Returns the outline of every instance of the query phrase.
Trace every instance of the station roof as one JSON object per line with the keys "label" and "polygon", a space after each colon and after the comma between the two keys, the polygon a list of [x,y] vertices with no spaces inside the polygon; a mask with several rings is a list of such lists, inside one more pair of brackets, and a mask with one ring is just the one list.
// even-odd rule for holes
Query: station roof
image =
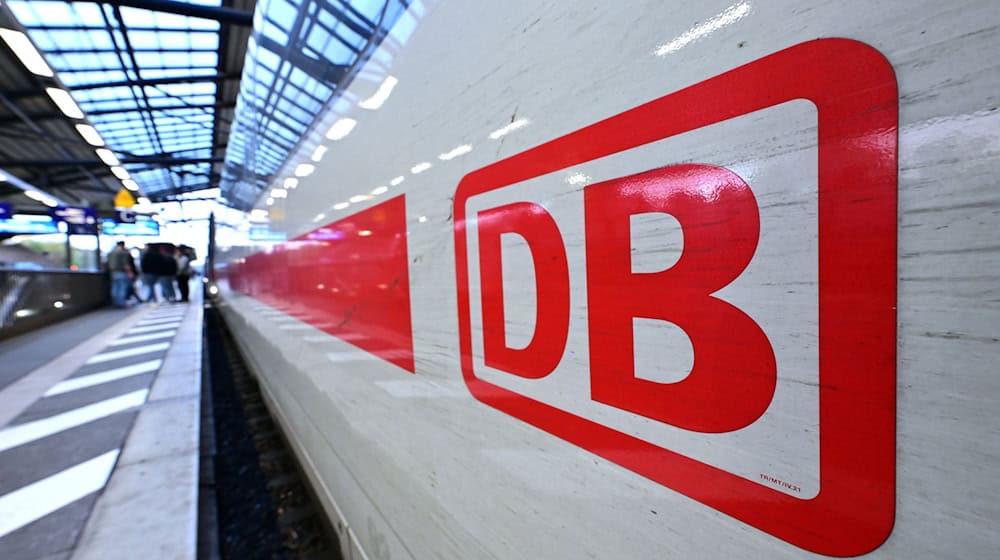
{"label": "station roof", "polygon": [[[6,50],[0,58],[0,171],[21,179],[66,204],[110,208],[115,194],[125,185],[154,201],[168,200],[182,193],[217,186],[225,154],[228,125],[232,121],[247,41],[251,28],[253,1],[233,0],[198,5],[175,2],[79,2],[9,0],[0,11],[0,28],[6,29],[0,48]],[[17,50],[27,37],[44,57],[39,67],[28,69]],[[0,196],[16,194],[10,180],[0,184]]]}
{"label": "station roof", "polygon": [[[76,0],[10,0],[0,4],[0,174],[0,202],[14,201],[18,207],[56,203],[112,209],[114,197],[124,186],[155,202],[174,200],[189,192],[219,187],[229,206],[250,209],[301,142],[409,3],[405,0],[285,0],[256,4],[255,0]],[[37,202],[24,197],[24,182],[49,196],[31,195]],[[31,50],[41,53],[41,62],[31,63]]]}

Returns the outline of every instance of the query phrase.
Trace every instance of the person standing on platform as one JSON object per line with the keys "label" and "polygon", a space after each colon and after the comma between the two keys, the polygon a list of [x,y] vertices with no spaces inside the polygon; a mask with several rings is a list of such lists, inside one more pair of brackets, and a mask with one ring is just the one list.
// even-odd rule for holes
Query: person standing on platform
{"label": "person standing on platform", "polygon": [[108,257],[108,269],[110,274],[111,286],[111,292],[112,306],[122,308],[126,307],[126,300],[128,292],[128,286],[134,276],[134,270],[130,268],[128,254],[123,241],[119,241]]}
{"label": "person standing on platform", "polygon": [[142,282],[146,289],[146,295],[145,300],[148,302],[157,302],[155,290],[155,286],[158,281],[158,264],[159,254],[155,247],[151,244],[147,244],[140,257],[140,264],[142,272]]}
{"label": "person standing on platform", "polygon": [[137,303],[143,303],[144,301],[139,295],[136,290],[135,281],[138,275],[138,271],[135,260],[130,249],[126,251],[129,269],[134,273],[130,278],[126,295],[126,303],[130,301],[134,298]]}
{"label": "person standing on platform", "polygon": [[177,272],[176,281],[180,295],[180,302],[189,302],[189,282],[193,272],[191,265],[191,261],[190,257],[183,248],[178,247],[175,253],[175,257],[177,265]]}
{"label": "person standing on platform", "polygon": [[158,281],[164,299],[172,303],[176,301],[176,293],[174,289],[174,281],[177,274],[177,263],[173,257],[174,249],[172,245],[162,245],[157,258],[160,268],[158,271]]}

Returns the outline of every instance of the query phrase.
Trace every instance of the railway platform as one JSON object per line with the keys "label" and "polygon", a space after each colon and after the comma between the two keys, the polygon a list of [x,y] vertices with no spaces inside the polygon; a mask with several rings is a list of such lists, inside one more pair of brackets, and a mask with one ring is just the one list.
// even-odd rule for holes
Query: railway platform
{"label": "railway platform", "polygon": [[143,304],[128,310],[101,310],[0,342],[0,559],[72,560],[146,558],[195,559],[198,545],[198,499],[203,305],[195,289],[190,303]]}

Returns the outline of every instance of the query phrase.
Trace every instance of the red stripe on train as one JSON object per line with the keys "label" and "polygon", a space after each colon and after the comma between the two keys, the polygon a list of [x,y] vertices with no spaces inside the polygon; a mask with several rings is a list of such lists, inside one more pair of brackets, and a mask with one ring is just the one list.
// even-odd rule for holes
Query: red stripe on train
{"label": "red stripe on train", "polygon": [[414,373],[413,341],[410,305],[405,196],[399,196],[383,203],[314,230],[265,251],[254,254],[241,263],[232,265],[227,275],[232,288],[279,309],[298,319]]}

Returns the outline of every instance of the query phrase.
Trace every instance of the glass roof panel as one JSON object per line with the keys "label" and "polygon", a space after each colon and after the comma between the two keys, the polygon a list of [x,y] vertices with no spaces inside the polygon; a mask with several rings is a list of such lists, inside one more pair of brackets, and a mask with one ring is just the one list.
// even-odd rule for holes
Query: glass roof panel
{"label": "glass roof panel", "polygon": [[[218,21],[107,3],[40,0],[8,0],[8,5],[78,100],[88,117],[133,175],[144,194],[155,196],[210,185],[215,141],[216,109],[221,104],[216,80],[191,80],[215,76],[219,69],[220,25]],[[319,126],[319,117],[350,110],[356,100],[340,105],[340,95],[388,32],[404,19],[408,5],[418,10],[422,0],[263,0],[257,4],[252,35],[248,43],[236,112],[225,128],[231,128],[221,190],[234,206],[248,208],[289,162],[289,157]],[[222,0],[186,0],[192,3],[219,7]],[[184,162],[171,163],[168,158],[183,154]]]}
{"label": "glass roof panel", "polygon": [[[107,4],[42,0],[10,0],[7,4],[74,96],[111,149],[124,161],[136,160],[125,165],[146,196],[167,195],[178,188],[189,188],[193,176],[204,186],[211,175],[217,86],[213,80],[187,84],[193,76],[214,76],[217,72],[220,25],[218,21],[132,7]],[[221,6],[221,0],[197,0],[198,5]],[[169,158],[186,153],[184,162],[170,163]],[[174,173],[170,170],[186,169],[185,174]],[[187,162],[192,156],[205,161]]]}

